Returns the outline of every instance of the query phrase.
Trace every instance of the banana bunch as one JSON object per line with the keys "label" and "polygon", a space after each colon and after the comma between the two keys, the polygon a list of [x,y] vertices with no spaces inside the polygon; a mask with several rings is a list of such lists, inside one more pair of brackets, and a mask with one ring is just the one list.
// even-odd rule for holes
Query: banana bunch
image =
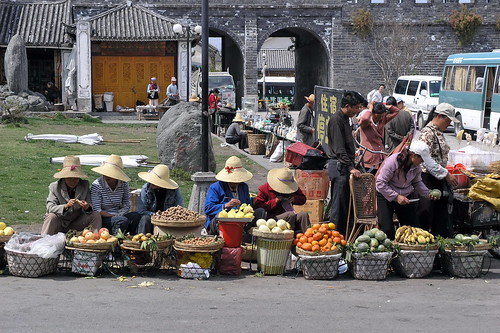
{"label": "banana bunch", "polygon": [[221,218],[253,218],[254,216],[254,211],[251,205],[246,205],[248,204],[244,203],[238,208],[240,209],[229,209],[228,211],[224,210],[218,213],[218,217]]}
{"label": "banana bunch", "polygon": [[402,226],[397,229],[395,239],[397,242],[412,245],[423,245],[431,243],[435,243],[435,238],[432,234],[427,231],[420,228],[408,226]]}

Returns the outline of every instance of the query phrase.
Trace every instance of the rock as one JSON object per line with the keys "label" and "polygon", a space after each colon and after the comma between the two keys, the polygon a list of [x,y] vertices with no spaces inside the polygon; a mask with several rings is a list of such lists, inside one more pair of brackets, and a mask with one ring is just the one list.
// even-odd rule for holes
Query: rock
{"label": "rock", "polygon": [[[159,122],[157,129],[157,143],[159,158],[160,162],[167,165],[172,168],[180,168],[191,173],[201,171],[202,167],[201,158],[201,104],[193,102],[180,102],[168,110]],[[210,139],[208,153],[209,171],[215,172],[215,160],[211,141]]]}
{"label": "rock", "polygon": [[19,115],[28,110],[29,106],[28,100],[22,97],[16,95],[12,95],[5,98],[4,106],[5,110],[9,110],[11,114],[15,116]]}
{"label": "rock", "polygon": [[28,90],[28,63],[25,43],[23,39],[20,35],[17,34],[13,36],[8,45],[5,53],[4,60],[5,75],[9,89],[16,94]]}

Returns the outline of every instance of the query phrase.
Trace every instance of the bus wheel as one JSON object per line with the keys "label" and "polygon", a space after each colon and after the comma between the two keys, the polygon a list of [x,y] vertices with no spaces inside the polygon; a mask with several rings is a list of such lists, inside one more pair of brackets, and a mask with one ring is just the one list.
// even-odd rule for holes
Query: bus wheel
{"label": "bus wheel", "polygon": [[424,126],[424,121],[422,113],[419,113],[417,117],[417,125],[419,130],[423,130],[422,129]]}
{"label": "bus wheel", "polygon": [[460,114],[456,115],[455,116],[459,122],[454,124],[454,129],[455,135],[458,135],[458,132],[464,129],[462,121],[462,118]]}

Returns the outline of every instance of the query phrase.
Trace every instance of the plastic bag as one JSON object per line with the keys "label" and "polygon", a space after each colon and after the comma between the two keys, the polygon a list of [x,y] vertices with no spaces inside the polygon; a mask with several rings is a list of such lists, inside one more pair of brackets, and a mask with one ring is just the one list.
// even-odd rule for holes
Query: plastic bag
{"label": "plastic bag", "polygon": [[13,235],[5,247],[8,250],[22,253],[33,254],[45,259],[52,258],[56,258],[64,251],[65,245],[65,236],[62,232],[55,235],[43,235],[21,232],[21,233]]}

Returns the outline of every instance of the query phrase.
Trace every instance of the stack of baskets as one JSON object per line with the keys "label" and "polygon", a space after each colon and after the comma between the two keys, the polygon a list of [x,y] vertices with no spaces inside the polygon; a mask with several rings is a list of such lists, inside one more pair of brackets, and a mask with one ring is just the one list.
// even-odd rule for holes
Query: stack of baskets
{"label": "stack of baskets", "polygon": [[338,273],[339,260],[343,254],[338,250],[323,252],[317,252],[305,251],[297,247],[296,250],[299,257],[299,268],[302,270],[304,278],[314,280],[320,280],[335,279]]}
{"label": "stack of baskets", "polygon": [[431,245],[410,245],[399,243],[395,245],[396,250],[396,254],[391,263],[394,270],[400,275],[407,278],[421,278],[429,275],[432,271],[435,257],[438,252],[437,248],[437,244]]}
{"label": "stack of baskets", "polygon": [[248,141],[249,151],[251,155],[264,155],[266,152],[266,134],[248,134],[247,139],[248,137]]}
{"label": "stack of baskets", "polygon": [[458,246],[446,248],[440,252],[441,264],[443,273],[447,274],[454,277],[465,278],[475,278],[480,276],[483,264],[484,258],[492,244],[486,243],[475,245],[472,250],[464,246]]}

